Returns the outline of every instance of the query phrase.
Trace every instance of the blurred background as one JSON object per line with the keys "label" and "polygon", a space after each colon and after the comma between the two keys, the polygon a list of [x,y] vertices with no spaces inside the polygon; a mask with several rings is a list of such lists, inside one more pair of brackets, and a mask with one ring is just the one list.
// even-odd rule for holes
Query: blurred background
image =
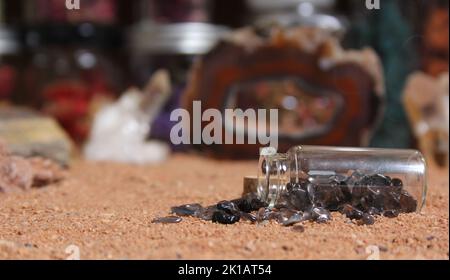
{"label": "blurred background", "polygon": [[[359,88],[353,94],[366,101],[353,104],[342,88],[330,88],[331,83],[339,84],[339,74],[329,79],[329,72],[318,69],[306,56],[298,59],[299,69],[314,69],[313,77],[298,75],[307,84],[265,82],[238,87],[237,95],[243,96],[235,107],[256,107],[264,103],[266,108],[278,108],[276,103],[268,104],[258,99],[258,94],[269,88],[281,87],[275,91],[280,95],[285,112],[291,110],[280,127],[287,145],[308,143],[428,149],[439,165],[448,165],[448,106],[442,110],[438,108],[448,97],[448,0],[382,0],[380,10],[369,10],[362,0],[291,0],[275,1],[259,0],[236,1],[200,0],[122,0],[80,0],[80,9],[67,10],[65,0],[0,0],[0,102],[3,107],[25,106],[55,119],[69,135],[76,147],[82,147],[88,141],[96,113],[102,105],[117,99],[130,87],[145,88],[150,77],[159,69],[167,69],[170,79],[170,93],[149,122],[153,125],[146,138],[166,142],[172,125],[168,120],[171,111],[183,105],[186,89],[196,87],[189,84],[193,66],[201,57],[203,70],[197,73],[198,90],[193,95],[219,108],[226,108],[221,93],[203,87],[202,81],[215,80],[207,72],[235,55],[257,63],[265,59],[272,61],[278,54],[254,56],[217,45],[224,35],[249,26],[254,27],[254,34],[266,38],[265,32],[272,26],[283,29],[307,26],[325,30],[335,38],[343,50],[372,48],[381,63],[382,89],[375,93],[373,83],[379,83],[371,72],[370,89],[364,89],[367,75],[353,68],[340,69],[354,79]],[[364,113],[352,117],[361,120],[362,124],[346,125],[334,121],[341,113],[359,106]],[[246,72],[245,67],[236,63],[232,66],[244,71],[241,75],[262,78]],[[285,72],[274,69],[266,77],[284,76]],[[241,154],[243,147],[229,149],[230,154]],[[424,80],[415,84],[414,76],[418,72]],[[357,130],[369,127],[370,132],[355,134]],[[433,96],[432,101],[421,101],[422,96]],[[408,88],[412,91],[410,100],[405,96]],[[189,150],[171,145],[172,150]],[[289,53],[281,47],[277,53]],[[221,68],[209,73],[223,73]],[[244,41],[252,39],[244,36]]]}

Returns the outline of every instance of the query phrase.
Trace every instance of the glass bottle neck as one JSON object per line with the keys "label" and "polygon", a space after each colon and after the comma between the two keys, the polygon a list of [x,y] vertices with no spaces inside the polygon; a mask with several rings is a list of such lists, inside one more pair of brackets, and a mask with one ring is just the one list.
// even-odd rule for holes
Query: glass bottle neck
{"label": "glass bottle neck", "polygon": [[275,206],[290,179],[290,169],[287,154],[283,153],[274,153],[272,154],[262,154],[259,159],[258,182],[258,186],[257,190],[259,198],[264,202],[268,203],[269,207]]}

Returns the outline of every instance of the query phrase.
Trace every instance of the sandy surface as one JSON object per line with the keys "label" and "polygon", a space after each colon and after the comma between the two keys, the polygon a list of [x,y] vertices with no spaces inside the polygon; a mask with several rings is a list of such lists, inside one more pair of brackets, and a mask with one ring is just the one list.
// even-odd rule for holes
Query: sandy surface
{"label": "sandy surface", "polygon": [[193,202],[199,202],[206,205],[222,200],[239,197],[242,191],[242,176],[255,173],[256,162],[232,162],[208,160],[195,156],[177,155],[167,162],[157,166],[136,166],[106,163],[93,163],[75,161],[66,180],[58,184],[21,193],[0,194],[0,259],[63,259],[77,256],[77,247],[80,259],[365,259],[373,255],[369,249],[379,248],[379,258],[384,259],[449,259],[449,191],[448,170],[431,170],[427,205],[421,214],[404,214],[392,219],[380,217],[374,226],[359,226],[349,222],[339,213],[333,213],[333,220],[327,224],[304,223],[305,232],[296,232],[288,227],[283,227],[272,221],[265,225],[253,225],[247,222],[230,225],[215,224],[187,217],[180,224],[151,224],[153,218],[167,214],[171,206]]}

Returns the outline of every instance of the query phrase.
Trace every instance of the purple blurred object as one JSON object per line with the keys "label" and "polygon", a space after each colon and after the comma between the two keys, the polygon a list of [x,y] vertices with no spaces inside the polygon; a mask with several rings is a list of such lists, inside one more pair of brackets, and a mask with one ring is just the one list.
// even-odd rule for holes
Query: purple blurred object
{"label": "purple blurred object", "polygon": [[180,108],[180,102],[181,96],[184,90],[184,85],[182,86],[178,86],[168,100],[166,104],[163,108],[160,113],[151,124],[151,129],[149,135],[149,139],[156,139],[165,141],[170,144],[172,150],[177,151],[182,151],[187,149],[188,145],[181,144],[177,145],[172,144],[170,138],[170,132],[172,128],[177,122],[170,121],[170,115],[173,110]]}

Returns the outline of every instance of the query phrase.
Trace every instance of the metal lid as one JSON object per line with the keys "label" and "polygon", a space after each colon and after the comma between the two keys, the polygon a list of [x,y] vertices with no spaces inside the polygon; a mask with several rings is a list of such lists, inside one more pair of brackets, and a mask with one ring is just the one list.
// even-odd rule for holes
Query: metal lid
{"label": "metal lid", "polygon": [[265,27],[273,25],[280,25],[284,27],[302,26],[306,26],[317,27],[326,30],[339,37],[341,37],[345,32],[347,28],[346,23],[344,20],[332,15],[322,14],[313,14],[308,16],[304,16],[293,14],[291,15],[270,15],[261,17],[256,20],[255,25],[259,27]]}
{"label": "metal lid", "polygon": [[279,1],[255,0],[248,0],[250,6],[255,13],[255,25],[259,27],[265,27],[273,25],[278,25],[283,27],[302,26],[311,26],[323,29],[340,36],[345,33],[346,23],[343,18],[330,14],[332,8],[335,3],[335,0],[283,0]]}
{"label": "metal lid", "polygon": [[326,9],[331,7],[335,4],[335,0],[279,0],[275,1],[271,0],[247,0],[247,3],[251,9],[255,12],[259,13],[272,12],[281,10],[286,9],[290,9],[294,8],[300,4],[305,3],[310,3],[317,8],[322,9]]}
{"label": "metal lid", "polygon": [[230,31],[228,28],[206,23],[183,23],[161,24],[156,24],[148,22],[143,22],[137,26],[132,30],[130,35],[131,47],[134,52],[160,54],[177,54],[190,55],[203,54],[209,51],[217,42],[223,36]]}

